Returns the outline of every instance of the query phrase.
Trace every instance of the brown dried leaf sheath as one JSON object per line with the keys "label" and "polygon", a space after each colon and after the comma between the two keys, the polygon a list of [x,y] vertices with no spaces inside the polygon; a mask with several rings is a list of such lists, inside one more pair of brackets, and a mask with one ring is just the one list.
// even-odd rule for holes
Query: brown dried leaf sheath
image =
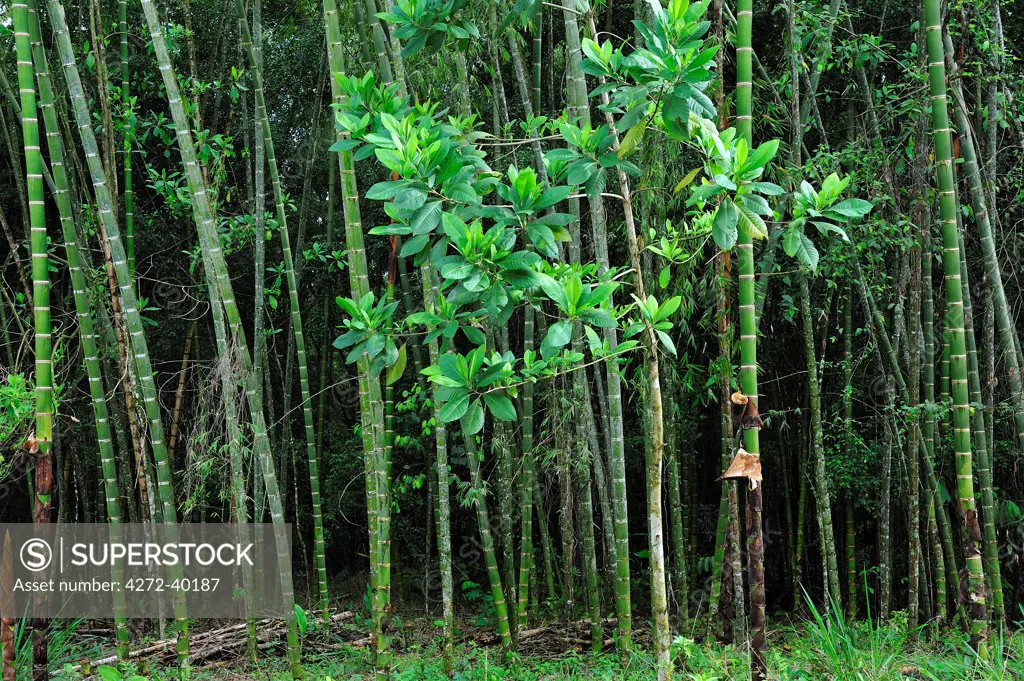
{"label": "brown dried leaf sheath", "polygon": [[720,479],[748,479],[751,489],[756,489],[762,480],[761,464],[758,457],[741,448],[737,452],[729,466]]}
{"label": "brown dried leaf sheath", "polygon": [[35,432],[29,434],[22,446],[23,450],[30,454],[36,454],[39,450],[39,443],[35,436]]}
{"label": "brown dried leaf sheath", "polygon": [[740,391],[735,391],[730,397],[733,407],[733,422],[739,422],[743,429],[761,429],[763,425],[755,401],[751,399]]}

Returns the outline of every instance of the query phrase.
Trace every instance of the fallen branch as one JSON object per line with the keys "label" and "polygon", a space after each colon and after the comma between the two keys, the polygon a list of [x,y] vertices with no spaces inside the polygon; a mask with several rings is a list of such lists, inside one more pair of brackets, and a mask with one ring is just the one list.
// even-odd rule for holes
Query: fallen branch
{"label": "fallen branch", "polygon": [[[218,652],[247,644],[248,638],[246,621],[224,627],[195,633],[190,636],[190,656],[193,662],[209,658]],[[256,635],[259,648],[273,648],[273,641],[285,633],[284,620],[266,618],[256,621]],[[162,639],[144,647],[129,652],[128,660],[136,660],[152,657],[168,651],[175,647],[177,643],[176,639]],[[83,662],[65,669],[72,671],[85,671],[89,674],[96,666],[117,664],[118,660],[117,654],[113,654],[94,660]],[[330,615],[330,624],[347,620],[354,616],[353,611],[344,611]],[[66,670],[58,670],[53,673],[58,674]]]}

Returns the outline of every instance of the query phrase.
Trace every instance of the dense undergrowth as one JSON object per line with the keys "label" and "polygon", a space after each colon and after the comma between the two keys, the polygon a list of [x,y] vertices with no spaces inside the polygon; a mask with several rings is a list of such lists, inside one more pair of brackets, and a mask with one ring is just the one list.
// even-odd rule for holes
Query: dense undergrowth
{"label": "dense undergrowth", "polygon": [[[905,613],[898,611],[884,627],[866,620],[848,622],[840,613],[819,613],[814,607],[804,621],[772,628],[768,678],[784,681],[824,680],[845,681],[899,681],[918,679],[930,681],[1021,681],[1024,677],[1024,630],[1019,623],[992,637],[985,658],[973,652],[964,633],[922,627],[908,631]],[[625,671],[612,651],[592,656],[578,649],[552,650],[545,654],[507,655],[495,647],[471,641],[458,646],[454,679],[461,681],[571,681],[587,679],[618,679],[636,681],[657,678],[655,660],[645,652],[634,655]],[[308,647],[304,655],[306,678],[317,681],[355,681],[374,678],[370,650],[349,644],[360,634],[359,623],[317,634],[318,645]],[[741,647],[708,639],[698,640],[680,636],[674,640],[672,648],[681,677],[690,681],[723,681],[749,678],[747,652]],[[420,630],[427,622],[407,622],[405,626],[418,634],[407,639],[394,660],[392,678],[401,681],[439,681],[446,678],[441,656],[429,633]],[[96,659],[106,642],[100,638],[76,635],[73,624],[52,638],[50,659],[60,660],[63,681],[78,681],[90,676],[75,666],[84,659]],[[192,680],[263,679],[270,681],[291,678],[285,657],[267,657],[252,668],[242,660],[223,660],[195,670]],[[101,681],[139,681],[143,678],[176,679],[176,668],[154,667],[146,661],[91,670]],[[20,665],[18,679],[29,679],[29,665]],[[27,645],[19,657],[28,660]]]}

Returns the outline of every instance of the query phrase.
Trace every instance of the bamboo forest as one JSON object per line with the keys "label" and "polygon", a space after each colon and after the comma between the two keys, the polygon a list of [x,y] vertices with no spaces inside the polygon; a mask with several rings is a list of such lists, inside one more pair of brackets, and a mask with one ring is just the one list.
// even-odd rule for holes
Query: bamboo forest
{"label": "bamboo forest", "polygon": [[[1024,1],[992,0],[0,0],[0,534],[0,644],[3,681],[191,679],[654,680],[1022,681],[1024,672]],[[115,587],[92,597],[95,614],[21,607],[19,569],[33,557],[11,537],[90,526],[111,532],[266,527],[274,547],[222,595],[176,594],[141,612],[120,558],[101,570]],[[261,617],[254,596],[268,582],[284,607]],[[176,586],[190,573],[181,564],[163,576]]]}

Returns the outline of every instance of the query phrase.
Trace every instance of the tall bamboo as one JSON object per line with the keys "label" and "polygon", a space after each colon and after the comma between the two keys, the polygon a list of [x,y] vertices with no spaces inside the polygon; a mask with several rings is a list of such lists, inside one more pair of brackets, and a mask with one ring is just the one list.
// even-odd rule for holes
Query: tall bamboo
{"label": "tall bamboo", "polygon": [[[36,456],[33,517],[36,524],[50,523],[54,467],[51,449],[54,411],[50,300],[49,262],[45,210],[42,157],[41,153],[28,12],[26,2],[15,2],[12,6],[14,23],[28,202],[32,264],[32,297],[35,346],[34,430],[32,448]],[[34,620],[32,639],[34,678],[45,680],[48,676],[48,621],[40,617]]]}
{"label": "tall bamboo", "polygon": [[[615,594],[618,642],[620,659],[627,660],[632,647],[632,616],[628,514],[625,459],[623,406],[621,391],[621,378],[615,366],[608,364],[607,369],[607,386],[611,440],[609,450],[609,474],[611,478],[614,518],[616,566]],[[595,257],[600,274],[609,270],[608,234],[606,225],[591,219]],[[622,170],[617,173],[625,220],[628,226],[635,230],[629,178]],[[613,353],[618,344],[617,330],[613,327],[604,329],[604,338]],[[616,137],[614,145],[618,146],[617,133],[611,113],[605,109],[605,120]],[[598,39],[592,12],[588,17],[588,26],[591,39]],[[607,105],[610,99],[605,92],[600,97],[601,104]]]}
{"label": "tall bamboo", "polygon": [[[47,145],[54,185],[52,191],[60,219],[70,273],[84,361],[95,421],[108,523],[112,525],[111,534],[115,536],[122,517],[116,465],[96,336],[94,328],[92,303],[89,296],[84,262],[78,244],[78,235],[74,224],[61,130],[58,123],[54,94],[45,51],[42,44],[36,0],[28,0],[28,15],[33,59],[39,86],[40,107],[45,125]],[[129,633],[124,615],[126,600],[123,591],[115,591],[113,595],[117,652],[120,659],[126,659],[128,654]],[[119,580],[120,564],[112,566],[112,579]]]}
{"label": "tall bamboo", "polygon": [[[437,485],[436,520],[438,539],[438,563],[441,581],[442,603],[442,649],[445,671],[451,677],[454,672],[454,592],[453,583],[450,515],[450,493],[449,482],[451,477],[448,460],[447,425],[440,420],[439,411],[441,404],[438,385],[432,383],[435,427],[435,471]],[[421,269],[425,311],[429,314],[433,312],[440,293],[436,278],[426,262]],[[429,358],[432,366],[437,366],[439,359],[438,345],[436,339],[428,343]],[[526,453],[526,434],[524,425],[523,449]]]}
{"label": "tall bamboo", "polygon": [[240,40],[248,58],[254,82],[254,96],[257,114],[260,118],[265,150],[273,192],[286,279],[289,291],[290,316],[295,345],[300,382],[305,438],[310,480],[314,534],[314,555],[318,587],[318,608],[326,619],[328,608],[327,575],[322,511],[321,507],[318,458],[307,362],[296,274],[293,260],[287,223],[287,216],[269,119],[264,95],[262,74],[250,31],[243,0],[236,0],[236,10],[242,35]]}
{"label": "tall bamboo", "polygon": [[972,469],[969,392],[967,382],[967,362],[965,342],[963,297],[960,280],[961,270],[959,241],[956,216],[957,207],[954,195],[955,176],[953,168],[951,133],[947,107],[945,60],[939,0],[923,0],[923,18],[926,29],[929,66],[933,141],[940,201],[947,314],[949,325],[951,391],[953,396],[954,443],[956,464],[958,503],[964,525],[965,538],[964,547],[968,576],[972,623],[971,640],[976,649],[983,650],[987,634],[985,580],[980,547],[980,529],[976,507]]}
{"label": "tall bamboo", "polygon": [[[382,631],[384,613],[390,591],[390,566],[385,561],[386,553],[381,549],[387,536],[380,528],[379,518],[384,501],[384,430],[380,380],[370,377],[368,359],[363,355],[357,362],[368,504],[371,568],[371,587],[374,593],[373,604],[373,629],[377,675],[383,677],[388,675],[389,665],[387,640]],[[360,299],[370,291],[354,161],[350,151],[341,151],[338,156],[344,213],[346,246],[348,251],[351,294],[353,298]],[[337,6],[334,0],[324,0],[324,9],[333,100],[340,105],[341,97],[337,82],[342,72],[341,37]]]}
{"label": "tall bamboo", "polygon": [[120,63],[121,67],[121,100],[124,118],[123,156],[124,171],[124,218],[126,250],[131,271],[135,272],[135,238],[133,178],[131,161],[134,142],[134,117],[131,111],[130,82],[127,12],[127,0],[119,0]]}
{"label": "tall bamboo", "polygon": [[[995,242],[978,160],[978,149],[959,82],[952,87],[956,124],[962,132],[960,145],[975,219],[979,229],[986,278],[991,294],[992,310],[999,341],[999,353],[1003,364],[1003,375],[1008,378],[1019,452],[1024,452],[1024,396],[1015,346],[1017,342],[1016,333],[1002,281],[1001,268],[997,258]],[[991,591],[991,617],[994,622],[1001,621],[1005,615],[1004,599],[996,533],[992,467],[994,442],[990,440],[987,450],[978,452],[978,474],[981,494],[984,567]],[[946,35],[946,50],[952,52]]]}
{"label": "tall bamboo", "polygon": [[[269,446],[263,412],[262,392],[256,383],[244,330],[214,222],[213,211],[202,171],[197,161],[194,143],[156,6],[152,0],[142,0],[142,7],[153,43],[177,136],[178,147],[193,200],[193,211],[200,238],[206,276],[216,281],[216,292],[221,299],[212,303],[223,305],[228,324],[241,357],[241,369],[252,423],[254,448],[261,467],[277,543],[286,545],[284,512]],[[302,675],[299,657],[297,624],[293,615],[287,615],[286,620],[289,665],[294,678]],[[286,603],[292,601],[291,565],[286,552],[279,550],[277,563],[283,598]]]}
{"label": "tall bamboo", "polygon": [[816,512],[825,564],[826,608],[833,607],[841,608],[841,594],[832,515],[831,500],[825,462],[818,367],[814,343],[814,321],[811,316],[810,293],[806,275],[801,274],[799,284],[799,305],[802,322],[808,379],[811,429],[811,451],[813,463]]}
{"label": "tall bamboo", "polygon": [[495,552],[487,503],[486,485],[483,479],[475,441],[476,436],[464,434],[466,456],[474,492],[474,505],[476,512],[481,543],[492,601],[494,606],[499,636],[503,647],[510,648],[512,644],[511,631],[509,625],[508,610]]}
{"label": "tall bamboo", "polygon": [[[163,522],[173,524],[177,521],[171,469],[169,463],[153,370],[134,287],[134,279],[128,266],[124,243],[121,237],[113,201],[106,183],[106,174],[92,127],[92,116],[86,101],[61,0],[47,0],[49,15],[68,90],[94,190],[100,218],[105,228],[118,286],[124,306],[124,315],[130,335],[135,367],[138,375],[146,418],[149,424],[150,444],[156,465],[157,484]],[[183,600],[175,599],[175,616],[177,631],[177,655],[180,672],[186,678],[189,674],[188,622]]]}
{"label": "tall bamboo", "polygon": [[[762,520],[762,486],[758,484],[747,491],[745,519],[747,538],[750,614],[752,635],[751,646],[751,681],[760,681],[765,678],[766,671],[764,552]],[[756,405],[758,401],[757,356],[757,330],[755,310],[755,268],[752,236],[740,229],[738,244],[740,349],[740,386],[743,393]],[[737,52],[736,124],[738,136],[746,141],[749,147],[752,143],[752,32],[753,0],[738,0],[736,37]],[[759,428],[744,428],[743,437],[745,450],[760,460]]]}
{"label": "tall bamboo", "polygon": [[[922,311],[921,320],[924,339],[923,376],[923,406],[922,435],[925,446],[926,470],[929,465],[934,467],[936,438],[935,354],[934,303],[932,284],[932,262],[934,256],[932,246],[932,216],[929,201],[923,201],[920,243],[922,251]],[[935,476],[926,474],[924,478],[927,497],[926,502],[932,557],[934,564],[935,618],[937,622],[946,619],[948,599],[944,550],[941,543],[939,529],[945,518],[937,493]],[[922,148],[919,158],[926,156]],[[922,167],[921,176],[926,171]]]}
{"label": "tall bamboo", "polygon": [[[844,303],[843,333],[844,345],[844,360],[843,365],[844,387],[842,403],[843,411],[844,439],[847,455],[852,455],[856,443],[854,435],[853,414],[853,290],[851,286]],[[848,488],[845,492],[845,514],[847,577],[847,615],[853,621],[857,616],[857,579],[855,542],[855,519],[854,491]]]}

